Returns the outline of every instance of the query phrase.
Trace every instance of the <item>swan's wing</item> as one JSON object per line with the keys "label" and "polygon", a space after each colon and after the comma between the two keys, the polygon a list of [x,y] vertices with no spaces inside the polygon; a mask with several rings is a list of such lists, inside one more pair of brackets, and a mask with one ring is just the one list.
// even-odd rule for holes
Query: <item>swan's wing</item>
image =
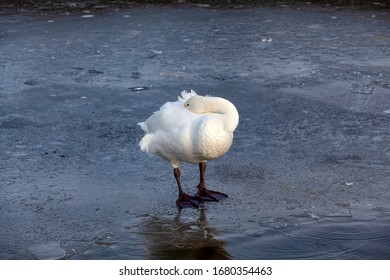
{"label": "swan's wing", "polygon": [[181,96],[178,97],[179,102],[181,102],[183,104],[189,99],[194,96],[195,96],[199,95],[193,90],[189,91],[184,90],[181,92]]}
{"label": "swan's wing", "polygon": [[175,160],[178,161],[191,157],[189,155],[193,150],[193,140],[191,136],[191,131],[193,124],[199,122],[202,116],[203,115],[194,114],[185,108],[179,100],[175,102],[169,102],[165,104],[156,112],[144,122],[139,124],[142,129],[146,128],[147,132],[140,142],[141,150],[152,154],[156,154],[169,161]]}
{"label": "swan's wing", "polygon": [[192,113],[184,107],[184,103],[190,98],[197,95],[195,91],[191,90],[190,92],[186,91],[182,91],[181,95],[176,102],[168,102],[161,106],[159,110],[153,113],[148,119],[143,122],[137,123],[146,134],[143,138],[140,143],[141,150],[146,151],[149,153],[156,153],[168,160],[175,158],[177,147],[182,147],[184,151],[191,150],[191,140],[189,139],[191,124],[197,121],[201,118],[201,115],[194,114]]}
{"label": "swan's wing", "polygon": [[169,132],[176,128],[181,128],[188,126],[197,115],[192,113],[186,109],[181,101],[177,101],[175,102],[167,102],[157,111],[145,121],[138,124],[142,127],[140,128],[147,133],[153,133],[157,131],[165,131]]}
{"label": "swan's wing", "polygon": [[179,127],[187,125],[191,122],[191,117],[195,117],[188,110],[184,108],[184,103],[189,99],[194,96],[199,95],[193,90],[187,91],[183,90],[178,98],[178,101],[174,102],[168,102],[162,105],[159,110],[155,112],[145,121],[138,124],[145,133],[152,133],[159,130],[166,131],[170,131],[174,127]]}

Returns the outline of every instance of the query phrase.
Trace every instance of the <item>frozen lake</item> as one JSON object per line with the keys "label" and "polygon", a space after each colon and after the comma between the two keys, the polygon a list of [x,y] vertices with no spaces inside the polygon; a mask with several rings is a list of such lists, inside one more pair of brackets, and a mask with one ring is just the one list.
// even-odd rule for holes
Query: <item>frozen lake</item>
{"label": "frozen lake", "polygon": [[[362,11],[350,8],[312,7],[279,7],[240,9],[211,9],[188,6],[151,6],[98,14],[87,13],[42,17],[0,16],[0,259],[390,259],[390,247],[390,19],[388,11]],[[207,203],[199,209],[176,209],[177,188],[171,166],[160,159],[147,156],[139,150],[138,143],[143,134],[136,123],[144,120],[167,101],[174,101],[183,89],[195,89],[198,93],[224,97],[235,104],[240,114],[240,121],[232,148],[225,157],[207,163],[206,186],[229,194],[229,198],[217,203]],[[195,193],[198,177],[197,165],[182,164],[183,187],[190,194]]]}

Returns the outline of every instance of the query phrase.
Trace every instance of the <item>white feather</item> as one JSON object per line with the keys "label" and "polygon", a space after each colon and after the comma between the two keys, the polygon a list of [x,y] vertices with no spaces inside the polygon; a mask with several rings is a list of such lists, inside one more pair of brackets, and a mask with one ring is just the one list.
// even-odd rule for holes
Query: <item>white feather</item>
{"label": "white feather", "polygon": [[[182,91],[176,102],[168,102],[161,106],[160,110],[153,113],[146,121],[138,123],[145,134],[140,143],[141,150],[151,154],[157,155],[170,162],[173,167],[178,167],[181,161],[196,163],[202,162],[220,157],[228,151],[233,141],[233,132],[237,126],[239,117],[236,109],[233,104],[223,98],[215,97],[205,97],[198,95],[195,91]],[[185,108],[186,103],[191,103],[191,107]]]}

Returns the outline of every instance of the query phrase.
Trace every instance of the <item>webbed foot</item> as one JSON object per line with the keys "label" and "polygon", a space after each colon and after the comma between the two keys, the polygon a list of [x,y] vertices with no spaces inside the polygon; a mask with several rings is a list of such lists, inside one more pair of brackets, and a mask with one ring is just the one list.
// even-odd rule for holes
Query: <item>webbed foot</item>
{"label": "webbed foot", "polygon": [[202,200],[207,201],[218,201],[223,199],[228,198],[228,195],[221,192],[210,190],[205,188],[203,189],[199,189],[197,195],[196,193],[196,197]]}
{"label": "webbed foot", "polygon": [[201,205],[203,201],[202,199],[197,197],[198,196],[192,196],[185,194],[187,193],[182,193],[176,201],[176,204],[181,208],[197,208]]}

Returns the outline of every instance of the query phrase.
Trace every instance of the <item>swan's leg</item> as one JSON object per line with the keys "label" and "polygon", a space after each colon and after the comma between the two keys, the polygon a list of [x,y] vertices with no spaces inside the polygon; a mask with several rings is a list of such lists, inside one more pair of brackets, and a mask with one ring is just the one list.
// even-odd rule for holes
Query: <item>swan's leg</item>
{"label": "swan's leg", "polygon": [[202,202],[199,198],[192,196],[186,194],[183,190],[181,186],[180,177],[180,173],[181,175],[179,168],[174,168],[174,175],[178,185],[179,195],[179,196],[176,202],[178,206],[182,208],[193,207],[198,208]]}
{"label": "swan's leg", "polygon": [[211,201],[217,201],[228,197],[229,196],[225,194],[220,192],[214,191],[207,189],[204,182],[205,180],[206,162],[201,162],[200,164],[199,162],[200,178],[200,182],[198,186],[198,191],[196,196],[202,199],[202,200]]}

